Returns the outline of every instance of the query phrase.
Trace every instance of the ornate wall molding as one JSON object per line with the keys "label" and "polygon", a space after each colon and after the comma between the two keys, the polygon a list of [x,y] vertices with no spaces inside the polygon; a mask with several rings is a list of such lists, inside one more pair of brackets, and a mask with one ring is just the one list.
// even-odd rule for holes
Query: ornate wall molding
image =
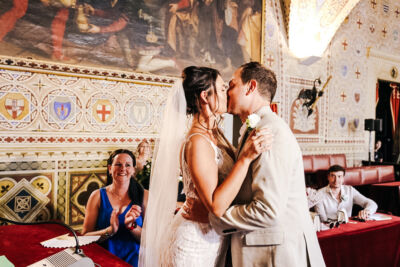
{"label": "ornate wall molding", "polygon": [[113,70],[94,67],[78,66],[55,62],[44,61],[22,58],[2,56],[0,54],[0,67],[4,69],[13,70],[34,72],[35,73],[50,74],[75,77],[106,80],[131,83],[157,84],[173,84],[177,78],[152,74],[129,72],[112,69]]}
{"label": "ornate wall molding", "polygon": [[400,55],[398,55],[386,52],[375,48],[369,47],[367,50],[367,57],[371,58],[372,59],[378,59],[386,61],[389,63],[393,63],[400,64]]}

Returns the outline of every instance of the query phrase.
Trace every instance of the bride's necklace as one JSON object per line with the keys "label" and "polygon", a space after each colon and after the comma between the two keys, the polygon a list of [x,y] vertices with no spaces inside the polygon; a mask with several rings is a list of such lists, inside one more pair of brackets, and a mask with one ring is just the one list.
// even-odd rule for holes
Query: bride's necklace
{"label": "bride's necklace", "polygon": [[[204,127],[200,127],[197,125],[193,125],[193,128],[196,128],[203,132],[208,136],[211,140],[216,141],[216,135],[215,137],[213,130],[215,129],[207,129]],[[201,123],[200,125],[202,126]]]}
{"label": "bride's necklace", "polygon": [[203,125],[199,120],[198,123],[201,127],[202,128],[207,131],[213,131],[211,130],[215,129],[215,127],[211,128],[207,128],[209,127]]}
{"label": "bride's necklace", "polygon": [[214,119],[213,126],[212,128],[208,128],[206,123],[206,125],[203,125],[200,119],[200,115],[198,115],[197,118],[198,119],[194,122],[196,123],[200,126],[195,125],[193,126],[198,128],[202,129],[201,128],[207,131],[214,131],[212,130],[216,129],[216,122]]}
{"label": "bride's necklace", "polygon": [[209,129],[200,124],[198,125],[193,125],[193,127],[201,130],[207,133],[212,133],[212,130],[214,129]]}

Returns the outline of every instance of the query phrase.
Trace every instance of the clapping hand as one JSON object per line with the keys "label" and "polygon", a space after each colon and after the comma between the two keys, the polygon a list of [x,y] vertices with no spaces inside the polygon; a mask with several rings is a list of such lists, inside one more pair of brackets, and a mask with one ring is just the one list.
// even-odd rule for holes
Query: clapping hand
{"label": "clapping hand", "polygon": [[245,157],[250,158],[248,159],[253,160],[258,157],[258,155],[270,149],[273,140],[273,136],[268,128],[262,128],[260,129],[256,129],[251,132],[244,145],[241,154]]}
{"label": "clapping hand", "polygon": [[141,211],[142,211],[140,206],[136,205],[132,205],[132,206],[128,212],[126,213],[124,223],[125,221],[125,225],[127,228],[131,228],[134,223],[139,216],[141,215]]}
{"label": "clapping hand", "polygon": [[119,221],[118,217],[120,213],[118,210],[114,209],[111,214],[110,221],[110,225],[112,229],[112,234],[115,234],[118,230],[119,225]]}

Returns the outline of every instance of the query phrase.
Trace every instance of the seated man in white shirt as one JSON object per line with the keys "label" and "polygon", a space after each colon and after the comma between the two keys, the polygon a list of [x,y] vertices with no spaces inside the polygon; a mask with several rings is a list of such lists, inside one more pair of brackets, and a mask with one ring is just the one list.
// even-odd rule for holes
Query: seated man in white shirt
{"label": "seated man in white shirt", "polygon": [[375,213],[377,209],[377,204],[372,200],[363,196],[356,189],[351,186],[343,185],[345,170],[344,168],[338,165],[332,165],[328,171],[328,179],[329,183],[326,187],[319,189],[322,199],[315,207],[315,210],[319,215],[322,222],[331,221],[338,221],[338,211],[345,210],[348,216],[350,217],[352,213],[353,204],[357,204],[363,208],[357,216],[361,219],[366,220],[368,216]]}

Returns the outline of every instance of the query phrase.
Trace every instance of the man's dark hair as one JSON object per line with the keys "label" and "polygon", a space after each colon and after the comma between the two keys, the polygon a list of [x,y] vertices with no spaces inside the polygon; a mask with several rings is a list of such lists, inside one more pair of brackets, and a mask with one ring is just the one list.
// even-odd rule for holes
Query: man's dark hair
{"label": "man's dark hair", "polygon": [[338,165],[335,165],[331,166],[328,170],[328,175],[333,172],[335,172],[342,171],[345,176],[345,170],[342,166]]}
{"label": "man's dark hair", "polygon": [[249,62],[241,66],[241,79],[243,84],[245,84],[251,80],[255,80],[258,85],[258,89],[260,94],[271,102],[276,93],[277,83],[276,77],[275,73],[258,62]]}

